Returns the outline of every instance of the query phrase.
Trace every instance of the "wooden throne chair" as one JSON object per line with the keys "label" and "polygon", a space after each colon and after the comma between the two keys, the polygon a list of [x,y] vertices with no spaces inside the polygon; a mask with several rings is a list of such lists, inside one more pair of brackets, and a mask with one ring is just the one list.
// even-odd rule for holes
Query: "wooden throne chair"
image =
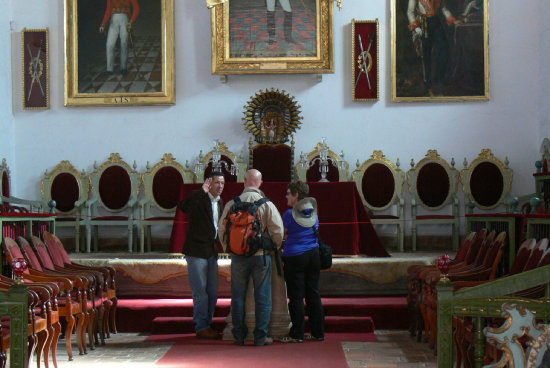
{"label": "wooden throne chair", "polygon": [[90,197],[86,203],[86,215],[85,219],[86,237],[86,251],[91,252],[92,234],[94,239],[94,252],[98,251],[99,228],[118,227],[126,227],[128,235],[128,251],[133,252],[134,228],[137,222],[135,214],[138,204],[139,174],[136,170],[136,162],[132,167],[122,159],[118,153],[111,153],[110,158],[99,166],[94,162],[94,171],[89,175],[90,191]]}
{"label": "wooden throne chair", "polygon": [[405,173],[400,169],[399,159],[395,164],[385,157],[382,151],[375,150],[369,159],[360,164],[359,160],[357,160],[356,167],[352,174],[352,182],[354,180],[365,205],[370,214],[370,217],[373,224],[382,226],[384,225],[397,226],[398,249],[402,252],[404,251],[404,229],[405,223],[404,212],[405,202],[403,196],[403,190],[405,178]]}
{"label": "wooden throne chair", "polygon": [[188,166],[184,167],[169,153],[165,153],[161,161],[152,166],[147,161],[146,172],[141,176],[141,180],[143,187],[143,198],[139,200],[139,229],[140,251],[144,252],[145,239],[147,242],[147,251],[151,251],[151,232],[152,226],[162,226],[171,227],[173,224],[175,212],[181,188],[184,183],[193,183],[195,180],[195,176]]}
{"label": "wooden throne chair", "polygon": [[509,255],[504,261],[506,269],[512,264],[516,253],[516,247],[520,242],[522,214],[510,212],[510,193],[512,185],[513,171],[508,165],[507,159],[503,162],[494,156],[490,149],[482,149],[481,153],[469,164],[464,158],[464,168],[459,172],[465,198],[465,206],[464,210],[467,230],[477,231],[482,228],[499,232],[504,231],[508,232],[508,249]]}
{"label": "wooden throne chair", "polygon": [[[452,227],[452,250],[458,249],[459,235],[459,224],[458,201],[457,195],[459,173],[454,167],[454,158],[450,165],[438,154],[437,150],[428,150],[426,156],[415,165],[413,160],[411,160],[411,168],[407,173],[407,179],[411,196],[412,248],[415,252],[417,248],[417,228],[422,225],[444,225]],[[419,207],[423,209],[422,214],[419,214]]]}
{"label": "wooden throne chair", "polygon": [[45,202],[54,205],[51,201],[55,201],[55,210],[58,214],[55,224],[56,228],[66,227],[74,229],[75,252],[80,252],[80,240],[81,228],[84,224],[82,214],[86,200],[88,199],[88,183],[85,171],[79,172],[68,160],[63,160],[50,172],[46,171],[41,182],[41,192],[42,198]]}

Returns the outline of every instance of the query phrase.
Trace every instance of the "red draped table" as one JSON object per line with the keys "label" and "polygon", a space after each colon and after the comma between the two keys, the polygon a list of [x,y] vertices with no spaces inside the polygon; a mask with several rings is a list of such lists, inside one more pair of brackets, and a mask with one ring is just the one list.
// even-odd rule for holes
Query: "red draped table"
{"label": "red draped table", "polygon": [[[320,226],[320,233],[324,241],[333,248],[333,253],[337,255],[365,255],[375,257],[386,257],[390,256],[382,244],[379,237],[372,224],[363,204],[354,182],[331,182],[327,183],[309,182],[310,196],[315,197],[318,203],[318,211]],[[178,208],[176,212],[170,242],[170,252],[181,253],[185,239],[187,224],[187,215]],[[282,214],[288,209],[285,196],[288,183],[284,182],[264,182],[260,188],[271,200]],[[241,194],[244,188],[243,183],[226,183],[221,197],[225,204],[235,196]],[[179,200],[183,199],[193,190],[199,189],[202,185],[202,184],[183,184],[180,193]]]}

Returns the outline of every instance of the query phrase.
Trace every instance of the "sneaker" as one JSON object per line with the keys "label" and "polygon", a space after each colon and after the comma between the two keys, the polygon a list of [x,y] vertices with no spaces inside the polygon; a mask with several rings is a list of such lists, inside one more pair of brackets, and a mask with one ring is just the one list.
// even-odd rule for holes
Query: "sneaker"
{"label": "sneaker", "polygon": [[308,334],[304,336],[304,339],[308,341],[324,341],[324,337],[316,337],[312,335]]}
{"label": "sneaker", "polygon": [[254,344],[256,346],[263,346],[272,345],[273,343],[273,339],[271,337],[267,337],[262,341],[255,341]]}
{"label": "sneaker", "polygon": [[288,335],[286,336],[284,336],[279,339],[279,342],[286,343],[302,343],[303,341],[303,339],[297,339],[292,337]]}

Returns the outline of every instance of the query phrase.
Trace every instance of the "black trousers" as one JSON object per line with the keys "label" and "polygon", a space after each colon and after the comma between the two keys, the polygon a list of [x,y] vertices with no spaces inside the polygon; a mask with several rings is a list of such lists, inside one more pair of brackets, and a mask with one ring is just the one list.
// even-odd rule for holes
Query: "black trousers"
{"label": "black trousers", "polygon": [[319,249],[318,247],[296,256],[287,256],[283,257],[284,263],[284,274],[289,300],[289,309],[292,325],[289,335],[294,338],[299,339],[304,339],[305,317],[304,297],[306,302],[310,329],[312,335],[319,338],[324,337],[324,313],[320,295],[320,268]]}

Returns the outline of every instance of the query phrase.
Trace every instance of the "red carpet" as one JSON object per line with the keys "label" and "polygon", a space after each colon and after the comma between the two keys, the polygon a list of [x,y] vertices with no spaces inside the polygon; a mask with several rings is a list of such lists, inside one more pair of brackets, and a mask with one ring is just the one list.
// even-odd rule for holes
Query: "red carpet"
{"label": "red carpet", "polygon": [[219,340],[215,341],[197,339],[193,334],[181,335],[151,335],[146,341],[168,342],[173,341],[174,345],[156,365],[158,367],[173,368],[177,367],[194,368],[212,367],[229,368],[257,367],[264,368],[286,368],[290,367],[311,368],[334,368],[347,367],[345,356],[341,345],[341,341],[356,341],[371,342],[378,341],[373,333],[327,333],[325,342],[314,342],[306,341],[300,344],[292,343],[283,343],[275,342],[272,346],[258,347],[253,346],[251,341],[247,341],[247,346],[235,346],[232,341],[225,341]]}
{"label": "red carpet", "polygon": [[[409,315],[405,296],[386,296],[382,297],[340,297],[322,298],[326,319],[325,323],[326,331],[331,332],[372,332],[373,328],[382,329],[407,329],[409,325]],[[194,331],[194,325],[192,321],[193,304],[191,299],[118,299],[117,324],[118,330],[122,332],[151,332],[155,334],[173,334],[190,333]],[[228,314],[230,309],[230,298],[220,298],[217,305],[214,322],[214,327],[221,331],[225,325],[225,318]]]}

